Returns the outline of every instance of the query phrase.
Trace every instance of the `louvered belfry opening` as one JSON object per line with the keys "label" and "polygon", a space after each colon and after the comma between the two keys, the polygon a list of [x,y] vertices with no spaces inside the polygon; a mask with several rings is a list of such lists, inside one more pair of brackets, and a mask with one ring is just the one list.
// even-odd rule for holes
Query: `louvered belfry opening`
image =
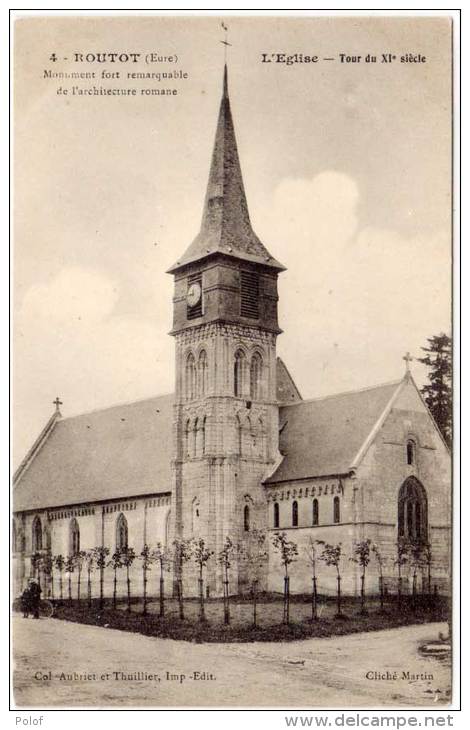
{"label": "louvered belfry opening", "polygon": [[255,319],[259,318],[259,278],[258,274],[251,272],[241,271],[241,315],[246,317],[255,318]]}

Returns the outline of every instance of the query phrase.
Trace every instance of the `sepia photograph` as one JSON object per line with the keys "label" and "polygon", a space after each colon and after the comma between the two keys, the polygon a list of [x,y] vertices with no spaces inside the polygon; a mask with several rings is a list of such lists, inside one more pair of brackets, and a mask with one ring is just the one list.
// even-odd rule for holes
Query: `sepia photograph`
{"label": "sepia photograph", "polygon": [[453,635],[453,527],[452,438],[453,387],[452,274],[453,238],[453,16],[445,14],[281,16],[82,14],[16,16],[13,25],[13,313],[11,559],[12,694],[18,709],[287,708],[446,709],[456,701]]}

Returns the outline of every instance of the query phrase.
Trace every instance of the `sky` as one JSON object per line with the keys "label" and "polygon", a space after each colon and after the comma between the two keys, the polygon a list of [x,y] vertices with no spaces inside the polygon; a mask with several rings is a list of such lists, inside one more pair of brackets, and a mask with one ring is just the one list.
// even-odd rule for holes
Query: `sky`
{"label": "sky", "polygon": [[[194,239],[199,228],[221,93],[224,56],[220,18],[53,18],[18,19],[15,24],[14,331],[13,416],[14,464],[20,461],[53,412],[52,400],[60,395],[63,417],[174,390],[174,343],[170,336],[173,278],[165,272]],[[404,371],[403,354],[419,356],[428,336],[451,330],[451,84],[450,21],[446,18],[227,18],[229,91],[252,226],[269,251],[288,268],[279,278],[280,354],[304,397],[315,397],[399,379]],[[92,85],[178,89],[177,96],[85,97],[57,94],[57,88]],[[178,56],[177,64],[73,64],[73,54],[108,51]],[[120,80],[73,81],[44,78],[45,71],[121,71]],[[262,63],[262,53],[300,53],[336,59],[315,64]],[[366,54],[424,54],[426,63],[365,64]],[[185,72],[189,78],[172,81],[127,81],[126,71]],[[340,63],[339,53],[363,56],[360,63]],[[415,362],[411,370],[421,386],[427,373]]]}

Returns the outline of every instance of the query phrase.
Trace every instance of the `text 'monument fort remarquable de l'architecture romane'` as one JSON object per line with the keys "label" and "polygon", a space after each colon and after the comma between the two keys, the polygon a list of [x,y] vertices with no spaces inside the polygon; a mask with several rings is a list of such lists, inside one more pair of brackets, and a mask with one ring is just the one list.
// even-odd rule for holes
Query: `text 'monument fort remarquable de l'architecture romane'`
{"label": "text 'monument fort remarquable de l'architecture romane'", "polygon": [[[431,542],[433,582],[444,592],[450,587],[450,456],[408,370],[400,381],[317,399],[303,400],[283,362],[276,355],[276,341],[279,334],[277,280],[284,266],[272,257],[251,227],[234,130],[225,69],[222,95],[200,233],[170,270],[175,282],[172,336],[176,344],[176,383],[174,395],[159,396],[63,419],[57,402],[56,410],[15,474],[13,539],[15,592],[19,592],[31,574],[31,555],[45,550],[64,555],[102,545],[113,551],[128,544],[139,554],[144,545],[171,544],[176,537],[202,537],[217,556],[227,535],[236,543],[248,543],[255,529],[267,531],[269,553],[260,589],[282,591],[282,569],[270,542],[273,531],[279,528],[298,544],[299,557],[291,566],[291,591],[302,592],[311,590],[311,570],[302,548],[312,538],[344,546],[343,589],[353,594],[359,590],[358,567],[349,560],[354,542],[370,537],[386,557],[385,582],[396,583],[396,541],[399,536]],[[250,585],[249,568],[241,558],[231,568],[231,591],[242,592]],[[213,557],[207,567],[207,584],[210,595],[222,594],[222,568]],[[322,590],[336,590],[334,570],[322,573]],[[378,586],[373,560],[368,577],[370,591]],[[188,567],[186,593],[198,590]],[[111,570],[106,585],[111,592]]]}

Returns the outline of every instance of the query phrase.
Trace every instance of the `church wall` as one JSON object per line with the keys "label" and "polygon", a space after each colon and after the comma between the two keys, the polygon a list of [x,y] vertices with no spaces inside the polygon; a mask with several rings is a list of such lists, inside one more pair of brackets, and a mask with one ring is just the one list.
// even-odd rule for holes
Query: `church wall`
{"label": "church wall", "polygon": [[[17,555],[13,575],[15,596],[22,591],[28,578],[32,575],[31,561],[32,545],[32,525],[37,514],[40,518],[43,526],[43,547],[49,539],[52,556],[62,554],[65,559],[70,552],[70,526],[72,518],[77,520],[80,532],[80,549],[86,551],[103,544],[110,549],[110,558],[116,547],[116,520],[121,513],[125,516],[128,526],[128,543],[139,557],[145,541],[153,549],[159,541],[163,546],[169,538],[168,520],[171,498],[169,494],[101,504],[92,504],[27,514],[22,517],[17,516],[17,522],[23,522],[25,553]],[[133,588],[140,596],[142,592],[142,562],[137,557],[130,571]],[[104,574],[105,578],[104,583],[105,595],[110,596],[113,590],[113,570],[108,566]],[[125,569],[118,571],[118,595],[124,595],[127,591]],[[93,595],[97,597],[99,590],[98,570],[93,572]],[[55,597],[59,597],[59,574],[56,568],[54,574]],[[86,593],[86,570],[84,569],[81,577],[82,587],[82,598]],[[63,596],[68,597],[68,581],[64,571],[63,576]],[[77,573],[72,574],[72,595],[76,598]],[[156,592],[156,582],[150,591],[151,572],[149,573],[149,592]]]}
{"label": "church wall", "polygon": [[[357,570],[349,559],[351,555],[355,536],[355,527],[350,524],[284,529],[288,539],[296,543],[298,550],[298,555],[294,561],[289,567],[290,583],[290,589],[292,593],[310,593],[312,589],[312,566],[309,560],[309,552],[310,538],[314,541],[321,540],[335,545],[341,543],[343,554],[340,564],[341,580],[341,590],[346,594],[357,594],[359,589]],[[269,573],[268,590],[279,593],[283,591],[284,568],[281,564],[279,554],[272,545],[272,539],[275,531],[270,529],[268,533],[269,555]],[[336,568],[327,566],[318,558],[316,568],[318,593],[324,595],[336,595],[337,585]],[[321,555],[322,545],[317,547],[317,556]]]}
{"label": "church wall", "polygon": [[[175,275],[175,285],[173,301],[173,331],[180,331],[194,328],[194,320],[188,321],[186,299],[188,276],[201,275],[204,294],[204,306],[202,314],[198,319],[198,325],[204,325],[219,320],[251,326],[253,321],[240,315],[240,262],[218,254],[210,261],[194,262]],[[260,316],[256,323],[261,327],[274,331],[278,331],[277,306],[277,273],[246,259],[243,263],[243,270],[250,270],[259,274],[260,280],[259,294]]]}
{"label": "church wall", "polygon": [[[209,562],[205,577],[211,595],[222,592],[222,571],[217,562],[217,557],[223,547],[226,537],[230,537],[234,545],[244,540],[245,534],[245,507],[248,507],[249,528],[265,529],[266,505],[264,490],[261,486],[261,479],[266,469],[264,461],[240,458],[237,454],[226,458],[218,457],[209,457],[188,462],[183,466],[183,482],[182,515],[183,537],[188,538],[203,538],[208,548],[214,553]],[[184,590],[187,595],[194,595],[197,590],[197,568],[192,560],[184,569]],[[250,576],[238,570],[234,560],[231,576],[233,589],[239,584],[242,591]]]}
{"label": "church wall", "polygon": [[[175,480],[176,532],[185,538],[201,537],[214,553],[208,564],[205,580],[211,595],[222,593],[222,568],[216,560],[228,536],[234,544],[243,538],[245,509],[247,507],[251,527],[265,525],[265,495],[260,481],[277,457],[278,439],[278,409],[275,402],[276,378],[275,335],[257,326],[244,326],[240,324],[214,323],[192,327],[176,335],[176,397],[174,431],[176,460],[174,466]],[[199,373],[196,388],[188,385],[187,362],[191,356],[197,364],[202,350],[207,356],[207,379],[203,389]],[[191,561],[184,569],[184,590],[187,595],[197,592],[197,568]],[[250,362],[256,352],[262,363],[256,398],[250,392]],[[250,580],[246,570],[233,567],[232,586],[242,588]],[[244,362],[235,388],[234,366],[237,352],[243,352]],[[202,282],[204,289],[213,284],[219,286],[220,280],[211,280],[207,271]],[[184,292],[179,281],[175,299]],[[210,269],[212,276],[216,269]]]}
{"label": "church wall", "polygon": [[[285,532],[288,539],[296,544],[298,549],[298,556],[290,568],[290,588],[293,593],[302,593],[312,591],[312,569],[307,557],[310,540],[322,540],[334,545],[342,543],[343,556],[340,567],[342,574],[342,590],[346,593],[357,593],[358,589],[357,569],[350,561],[353,543],[356,539],[357,529],[355,523],[356,495],[353,481],[347,477],[332,477],[330,478],[295,481],[267,487],[267,539],[269,550],[269,567],[268,590],[278,592],[282,591],[283,571],[278,554],[272,546],[272,541],[276,532]],[[317,570],[319,581],[318,591],[328,595],[336,593],[336,571],[318,559]],[[340,515],[338,524],[334,524],[334,497],[339,498]],[[318,525],[313,525],[313,499],[318,501]],[[297,502],[298,510],[298,527],[293,526],[293,502]],[[274,526],[274,506],[277,502],[279,506],[279,528]],[[317,546],[318,556],[322,550],[322,546]]]}
{"label": "church wall", "polygon": [[[360,505],[360,521],[366,523],[362,529],[364,536],[376,540],[388,562],[386,572],[391,583],[396,579],[396,570],[392,567],[396,556],[396,549],[399,489],[409,476],[415,476],[425,488],[428,502],[428,523],[433,555],[432,566],[432,580],[442,590],[449,590],[450,555],[451,491],[450,456],[422,402],[413,393],[414,387],[410,384],[387,418],[365,456],[357,471],[358,500]],[[416,445],[414,463],[407,465],[406,443],[411,438]]]}

